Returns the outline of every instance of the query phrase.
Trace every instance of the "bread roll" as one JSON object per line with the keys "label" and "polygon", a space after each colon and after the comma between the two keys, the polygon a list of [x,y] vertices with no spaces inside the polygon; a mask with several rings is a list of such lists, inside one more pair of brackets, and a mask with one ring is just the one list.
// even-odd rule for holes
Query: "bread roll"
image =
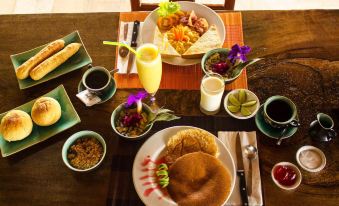
{"label": "bread roll", "polygon": [[35,55],[29,59],[21,65],[16,69],[16,75],[18,79],[24,79],[28,77],[31,70],[36,66],[52,55],[60,50],[64,47],[65,42],[62,40],[56,40],[49,44]]}
{"label": "bread roll", "polygon": [[0,131],[3,137],[6,141],[18,141],[23,139],[30,135],[30,132],[31,134],[33,128],[33,124],[31,118],[26,112],[19,110],[11,110],[2,118],[1,122]]}
{"label": "bread roll", "polygon": [[61,109],[60,105],[57,100],[54,99],[50,97],[42,97],[37,100],[36,101],[33,105],[31,113],[32,118],[35,123],[40,126],[49,126],[55,123],[60,119],[61,115]]}
{"label": "bread roll", "polygon": [[78,51],[82,44],[78,43],[72,43],[68,45],[64,48],[64,49],[60,51],[41,63],[30,72],[30,77],[34,80],[39,80],[62,64]]}

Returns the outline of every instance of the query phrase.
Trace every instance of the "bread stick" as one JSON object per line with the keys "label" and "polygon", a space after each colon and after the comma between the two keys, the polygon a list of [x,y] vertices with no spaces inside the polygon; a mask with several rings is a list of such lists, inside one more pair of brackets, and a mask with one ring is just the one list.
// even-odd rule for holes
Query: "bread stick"
{"label": "bread stick", "polygon": [[39,80],[62,64],[63,63],[78,51],[82,44],[78,43],[72,43],[68,45],[64,48],[64,49],[60,51],[44,61],[36,67],[30,72],[30,77],[34,80]]}
{"label": "bread stick", "polygon": [[28,77],[31,70],[46,59],[63,48],[65,42],[62,40],[56,40],[49,44],[35,55],[29,59],[21,65],[16,69],[16,75],[18,79],[24,79]]}

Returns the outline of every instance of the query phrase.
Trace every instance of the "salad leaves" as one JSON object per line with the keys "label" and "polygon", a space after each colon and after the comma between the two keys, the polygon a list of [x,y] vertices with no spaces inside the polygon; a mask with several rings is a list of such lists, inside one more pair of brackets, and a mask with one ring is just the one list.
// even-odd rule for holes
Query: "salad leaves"
{"label": "salad leaves", "polygon": [[157,12],[160,17],[165,17],[169,15],[173,14],[180,10],[181,7],[180,6],[177,2],[171,2],[167,0],[168,1],[163,1],[159,3],[159,10],[158,8]]}

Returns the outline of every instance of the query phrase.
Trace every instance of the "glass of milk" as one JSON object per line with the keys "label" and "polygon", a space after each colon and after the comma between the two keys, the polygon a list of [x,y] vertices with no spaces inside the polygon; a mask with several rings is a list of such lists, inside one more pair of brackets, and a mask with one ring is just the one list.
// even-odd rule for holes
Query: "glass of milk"
{"label": "glass of milk", "polygon": [[216,73],[207,73],[203,78],[201,82],[201,86],[200,89],[201,93],[200,106],[200,110],[205,114],[209,115],[213,115],[219,112],[221,103],[222,96],[225,88],[225,85],[224,80],[222,76]]}

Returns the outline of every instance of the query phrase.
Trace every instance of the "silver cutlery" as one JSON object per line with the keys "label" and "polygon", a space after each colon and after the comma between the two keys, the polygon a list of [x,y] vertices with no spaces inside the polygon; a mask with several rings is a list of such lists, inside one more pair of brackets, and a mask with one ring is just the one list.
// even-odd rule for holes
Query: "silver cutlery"
{"label": "silver cutlery", "polygon": [[[129,49],[123,46],[120,46],[119,49],[119,55],[123,58],[127,56],[129,52]],[[124,26],[124,37],[122,43],[126,44],[127,45],[126,39],[127,41],[128,27],[128,23],[125,23]]]}
{"label": "silver cutlery", "polygon": [[242,149],[241,145],[240,134],[238,131],[236,138],[236,148],[237,166],[237,174],[239,177],[240,195],[241,195],[242,205],[246,206],[250,205],[248,203],[248,196],[247,192],[245,175],[243,161]]}
{"label": "silver cutlery", "polygon": [[[137,39],[139,32],[140,22],[138,21],[134,21],[133,25],[132,38],[130,46],[134,49],[136,49],[137,45]],[[127,70],[127,74],[131,74],[130,73],[132,69],[132,66],[134,62],[134,58],[135,56],[134,54],[130,52],[128,62]]]}
{"label": "silver cutlery", "polygon": [[249,166],[247,182],[247,186],[248,196],[251,196],[252,192],[252,185],[253,177],[252,164],[252,160],[256,159],[257,157],[257,153],[258,151],[256,147],[252,145],[247,145],[245,148],[245,153],[249,162]]}

